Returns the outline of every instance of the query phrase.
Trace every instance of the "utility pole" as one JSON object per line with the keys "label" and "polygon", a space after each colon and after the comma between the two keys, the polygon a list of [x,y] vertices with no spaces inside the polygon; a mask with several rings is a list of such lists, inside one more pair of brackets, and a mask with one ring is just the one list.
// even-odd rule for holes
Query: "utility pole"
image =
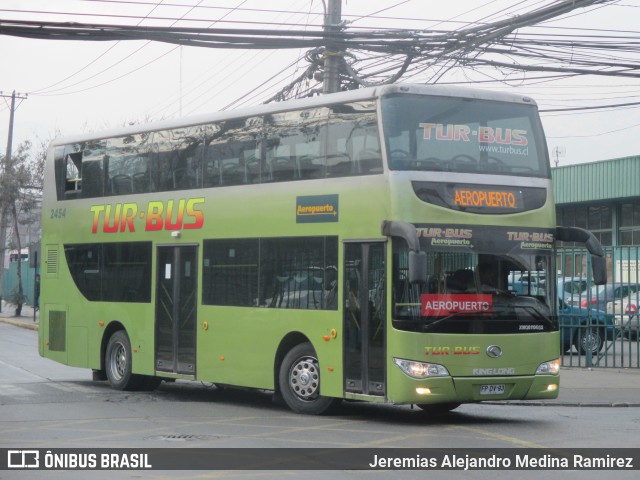
{"label": "utility pole", "polygon": [[[11,98],[9,123],[7,145],[4,161],[0,166],[0,185],[2,185],[5,175],[12,176],[11,165],[11,160],[13,133],[14,116],[16,107],[16,99],[26,99],[28,96],[17,93],[14,90],[10,96],[0,90],[0,97],[5,98]],[[6,250],[6,240],[7,232],[6,217],[9,205],[6,203],[6,198],[0,197],[0,302],[4,295],[2,283]]]}
{"label": "utility pole", "polygon": [[[323,94],[338,92],[340,88],[339,72],[340,62],[339,52],[337,52],[329,36],[326,37],[324,67],[323,90]],[[341,28],[340,26],[341,20],[341,0],[328,0],[328,5],[325,14],[324,27],[324,31],[328,33],[339,32]]]}

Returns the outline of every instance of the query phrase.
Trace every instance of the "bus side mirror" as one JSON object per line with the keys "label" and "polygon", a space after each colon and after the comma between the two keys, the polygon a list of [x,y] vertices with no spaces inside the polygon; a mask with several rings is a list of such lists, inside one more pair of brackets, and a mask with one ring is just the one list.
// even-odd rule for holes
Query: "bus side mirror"
{"label": "bus side mirror", "polygon": [[387,236],[401,238],[405,240],[409,249],[408,264],[408,279],[411,284],[422,284],[426,283],[427,269],[427,260],[425,252],[421,251],[420,247],[420,243],[415,226],[409,223],[400,221],[388,221],[384,220],[381,225],[381,234]]}
{"label": "bus side mirror", "polygon": [[593,280],[596,285],[603,285],[607,283],[607,272],[605,255],[601,245],[592,233],[581,228],[575,227],[564,227],[558,226],[556,229],[556,240],[568,242],[574,242],[583,243],[591,255],[591,260],[593,276]]}
{"label": "bus side mirror", "polygon": [[592,256],[591,260],[593,276],[594,283],[597,285],[603,285],[607,283],[607,277],[606,260],[604,257]]}
{"label": "bus side mirror", "polygon": [[408,259],[408,271],[410,284],[422,284],[426,283],[427,269],[427,258],[425,252],[418,252],[410,251]]}

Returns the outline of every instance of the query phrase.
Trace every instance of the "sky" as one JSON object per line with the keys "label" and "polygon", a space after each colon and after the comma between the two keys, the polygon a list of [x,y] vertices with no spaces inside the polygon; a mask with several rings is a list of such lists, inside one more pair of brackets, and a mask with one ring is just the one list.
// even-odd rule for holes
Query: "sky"
{"label": "sky", "polygon": [[[188,47],[149,41],[98,42],[25,39],[0,35],[0,90],[5,96],[15,91],[28,97],[18,101],[14,123],[14,147],[25,139],[37,143],[54,137],[118,127],[134,122],[156,121],[260,104],[301,73],[307,65],[304,49],[268,50],[236,50]],[[0,0],[0,20],[38,20],[137,25],[288,29],[322,24],[324,7],[322,0],[282,0],[266,2],[258,0]],[[349,28],[381,29],[396,28],[455,30],[477,21],[496,21],[547,5],[555,0],[459,0],[447,2],[432,0],[342,0],[342,16]],[[560,166],[640,155],[640,105],[605,109],[541,113],[552,162]],[[458,83],[479,88],[519,93],[534,98],[543,110],[640,102],[640,78],[577,76],[564,79],[532,81],[537,72],[515,73],[492,68],[481,71],[459,68],[446,73],[437,82]],[[626,36],[640,37],[640,1],[618,0],[610,4],[578,10],[527,31],[543,34],[547,31],[566,32],[624,31]],[[0,150],[5,153],[9,120],[8,98],[0,98]],[[426,83],[435,77],[427,74],[400,81]]]}

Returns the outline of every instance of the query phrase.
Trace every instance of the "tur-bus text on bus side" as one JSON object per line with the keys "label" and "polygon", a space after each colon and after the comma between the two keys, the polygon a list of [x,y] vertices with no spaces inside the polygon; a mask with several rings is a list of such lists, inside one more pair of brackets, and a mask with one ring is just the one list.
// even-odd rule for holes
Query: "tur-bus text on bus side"
{"label": "tur-bus text on bus side", "polygon": [[145,209],[140,209],[137,203],[123,203],[95,205],[90,208],[93,215],[92,233],[115,233],[136,232],[136,223],[144,223],[144,231],[176,230],[189,229],[201,229],[204,223],[204,216],[199,207],[204,202],[204,198],[185,199],[161,201],[150,201]]}

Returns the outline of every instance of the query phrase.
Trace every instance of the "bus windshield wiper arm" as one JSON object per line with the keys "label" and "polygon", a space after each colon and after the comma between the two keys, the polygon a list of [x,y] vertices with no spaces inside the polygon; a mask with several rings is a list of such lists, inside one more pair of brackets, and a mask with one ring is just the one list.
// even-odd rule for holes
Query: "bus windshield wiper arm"
{"label": "bus windshield wiper arm", "polygon": [[438,319],[424,326],[423,331],[426,331],[440,324],[453,318],[455,318],[459,316],[464,316],[468,317],[473,316],[474,312],[457,312]]}
{"label": "bus windshield wiper arm", "polygon": [[544,322],[546,324],[551,327],[554,327],[554,324],[550,317],[545,315],[536,309],[529,305],[523,306],[514,305],[513,307],[520,309],[525,309],[526,311],[531,313],[533,317]]}

